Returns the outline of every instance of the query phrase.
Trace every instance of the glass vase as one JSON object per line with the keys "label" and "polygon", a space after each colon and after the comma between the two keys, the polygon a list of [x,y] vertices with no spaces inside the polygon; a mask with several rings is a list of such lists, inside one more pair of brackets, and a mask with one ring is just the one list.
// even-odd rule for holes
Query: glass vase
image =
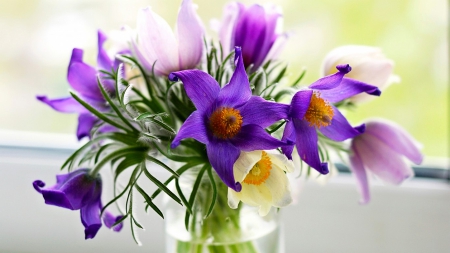
{"label": "glass vase", "polygon": [[[215,205],[208,217],[206,215],[210,207],[211,200],[214,192],[210,181],[207,176],[203,176],[192,209],[192,215],[189,215],[189,222],[186,222],[186,208],[171,200],[166,201],[165,216],[166,248],[166,253],[284,253],[284,248],[278,210],[273,207],[267,216],[261,217],[258,213],[258,209],[241,203],[237,209],[232,209],[228,206],[227,193],[228,189],[226,185],[215,175],[217,194]],[[190,196],[196,177],[195,173],[184,173],[179,180],[179,186],[185,196]]]}

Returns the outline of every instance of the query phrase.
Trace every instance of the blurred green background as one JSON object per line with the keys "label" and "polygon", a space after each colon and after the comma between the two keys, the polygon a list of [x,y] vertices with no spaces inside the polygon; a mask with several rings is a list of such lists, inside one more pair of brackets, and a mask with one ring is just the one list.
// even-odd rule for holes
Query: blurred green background
{"label": "blurred green background", "polygon": [[[380,97],[362,105],[358,109],[347,114],[352,123],[357,124],[370,117],[382,117],[397,122],[410,132],[423,146],[424,153],[428,156],[449,157],[449,125],[448,2],[444,0],[335,0],[305,1],[284,0],[271,2],[282,7],[284,14],[284,30],[292,35],[280,59],[289,62],[293,79],[304,66],[308,71],[303,83],[307,85],[319,77],[319,69],[324,56],[335,47],[348,44],[370,45],[382,48],[385,55],[396,62],[394,72],[402,78],[400,83],[390,86]],[[14,1],[0,0],[0,30],[3,35],[0,41],[0,119],[0,129],[43,132],[76,133],[76,115],[59,114],[34,99],[36,94],[59,97],[68,95],[68,85],[66,81],[67,66],[72,48],[76,47],[85,49],[85,61],[95,65],[96,50],[96,31],[98,27],[108,33],[125,25],[135,28],[138,10],[149,5],[172,25],[176,22],[177,11],[181,0],[158,1],[154,0],[111,0],[107,1],[93,0],[22,0]],[[209,36],[216,37],[215,33],[209,29],[211,20],[221,18],[223,6],[229,1],[194,0],[199,7],[198,12],[209,31]],[[241,1],[247,4],[254,3],[267,3],[271,1]]]}

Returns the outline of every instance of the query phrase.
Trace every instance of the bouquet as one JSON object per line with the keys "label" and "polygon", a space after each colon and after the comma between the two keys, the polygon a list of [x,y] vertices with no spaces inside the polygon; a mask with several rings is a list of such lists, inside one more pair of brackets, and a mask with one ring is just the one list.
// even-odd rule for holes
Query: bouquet
{"label": "bouquet", "polygon": [[[277,211],[293,202],[291,182],[300,175],[327,175],[335,162],[347,162],[356,180],[362,203],[370,202],[368,179],[372,174],[389,183],[398,184],[414,174],[404,157],[417,164],[422,162],[418,143],[398,125],[384,120],[371,120],[356,126],[349,123],[344,114],[345,110],[356,108],[359,103],[380,95],[382,90],[396,79],[392,73],[393,62],[385,57],[379,48],[352,45],[336,48],[325,57],[321,77],[308,86],[301,83],[306,71],[289,70],[287,65],[277,57],[289,37],[281,28],[281,12],[277,7],[231,3],[225,9],[217,41],[209,38],[191,0],[182,0],[175,33],[164,20],[149,8],[139,11],[136,29],[123,28],[122,32],[128,43],[115,45],[113,53],[103,47],[108,38],[102,31],[98,32],[97,66],[93,67],[83,61],[83,50],[74,48],[69,62],[67,79],[71,89],[69,97],[55,99],[40,95],[36,98],[59,112],[78,114],[77,138],[88,140],[60,167],[68,173],[56,176],[56,184],[48,188],[40,179],[33,182],[34,188],[41,194],[47,204],[80,211],[86,239],[94,238],[102,224],[118,232],[128,220],[134,239],[138,242],[136,228],[142,228],[133,211],[135,201],[144,201],[147,209],[169,219],[183,236],[174,236],[171,252],[281,252],[277,235],[271,237],[275,243],[269,247],[254,236],[262,231],[280,231],[277,225]],[[111,168],[114,178],[113,198],[103,202],[101,169]],[[154,200],[163,193],[175,209],[162,209]],[[157,178],[150,167],[155,165],[171,173],[167,178]],[[146,180],[158,187],[151,193],[143,187]],[[109,211],[114,203],[118,209],[117,216]],[[290,81],[288,75],[291,71],[297,77]]]}

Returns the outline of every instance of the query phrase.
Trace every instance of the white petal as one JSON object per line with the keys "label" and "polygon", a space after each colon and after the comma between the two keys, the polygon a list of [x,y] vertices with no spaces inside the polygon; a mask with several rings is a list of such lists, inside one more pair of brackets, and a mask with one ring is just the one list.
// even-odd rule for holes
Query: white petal
{"label": "white petal", "polygon": [[283,170],[275,166],[274,166],[271,171],[270,175],[264,183],[269,190],[272,196],[272,205],[278,207],[283,207],[288,205],[292,203],[292,199],[289,182],[287,177]]}
{"label": "white petal", "polygon": [[258,150],[254,151],[248,152],[241,152],[240,156],[239,157],[236,161],[233,167],[234,176],[236,181],[238,182],[242,182],[245,178],[254,165],[260,160],[262,155],[262,151]]}
{"label": "white petal", "polygon": [[240,201],[236,193],[233,189],[229,188],[228,189],[228,204],[230,208],[235,209],[237,208]]}
{"label": "white petal", "polygon": [[224,9],[219,36],[220,41],[222,45],[224,56],[225,57],[230,53],[234,45],[234,41],[233,32],[236,22],[240,12],[240,9],[243,8],[240,3],[233,2],[228,4]]}
{"label": "white petal", "polygon": [[266,151],[269,155],[272,163],[279,167],[281,169],[289,173],[293,172],[294,170],[294,165],[293,161],[289,160],[285,155],[275,151],[276,152],[270,151]]}

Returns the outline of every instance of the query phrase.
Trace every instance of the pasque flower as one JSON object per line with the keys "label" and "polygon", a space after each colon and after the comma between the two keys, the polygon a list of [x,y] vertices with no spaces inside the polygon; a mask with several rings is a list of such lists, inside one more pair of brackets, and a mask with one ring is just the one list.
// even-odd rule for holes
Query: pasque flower
{"label": "pasque flower", "polygon": [[152,11],[150,7],[141,10],[138,15],[137,26],[137,37],[133,44],[133,52],[139,61],[150,73],[153,71],[157,74],[166,76],[175,71],[195,68],[200,62],[202,56],[204,41],[203,42],[204,29],[201,21],[196,12],[191,0],[183,0],[178,15],[177,25],[175,34],[165,20]]}
{"label": "pasque flower", "polygon": [[370,197],[368,182],[368,175],[369,171],[385,182],[397,185],[401,183],[406,179],[413,176],[414,172],[406,162],[404,157],[416,164],[421,164],[423,157],[419,149],[419,144],[403,129],[399,126],[391,122],[377,120],[366,123],[366,132],[353,138],[351,144],[350,167],[357,180],[357,184],[362,197],[360,203],[369,203]]}
{"label": "pasque flower", "polygon": [[281,32],[282,15],[280,9],[274,6],[262,6],[257,4],[247,7],[240,3],[230,3],[224,10],[222,24],[220,30],[220,40],[224,49],[224,53],[227,54],[236,46],[242,47],[244,66],[247,67],[253,64],[253,70],[258,69],[265,61],[276,57],[287,38],[287,36]]}
{"label": "pasque flower", "polygon": [[[352,70],[346,77],[350,78],[376,86],[381,90],[384,89],[392,83],[398,81],[398,76],[392,74],[394,65],[393,61],[385,57],[380,48],[360,45],[348,45],[335,48],[326,55],[322,65],[322,75],[324,76],[332,74],[336,72],[335,65],[348,64],[352,66]],[[354,103],[362,102],[370,99],[372,97],[363,93],[364,94],[359,94],[349,98]]]}
{"label": "pasque flower", "polygon": [[[85,226],[85,239],[89,239],[94,238],[96,234],[102,225],[100,216],[100,212],[103,206],[101,202],[102,184],[100,176],[92,177],[89,173],[89,169],[79,169],[67,174],[56,176],[57,182],[55,185],[44,189],[45,183],[40,180],[33,181],[33,185],[36,190],[43,195],[46,204],[74,210],[80,210],[82,224]],[[103,217],[103,221],[108,228],[111,228],[114,223],[119,220],[122,216],[116,217],[106,211]],[[112,229],[115,231],[120,231],[123,225],[120,223]]]}
{"label": "pasque flower", "polygon": [[258,96],[252,96],[247,75],[243,63],[241,50],[237,46],[235,54],[236,69],[231,78],[230,82],[221,89],[217,81],[211,75],[199,70],[189,70],[174,72],[168,77],[173,81],[182,80],[187,94],[195,106],[197,110],[193,112],[183,124],[171,145],[172,149],[177,147],[182,139],[193,138],[202,143],[206,144],[207,155],[212,166],[226,185],[239,193],[241,187],[240,183],[235,181],[233,173],[233,165],[240,155],[240,151],[247,151],[273,149],[285,145],[285,143],[270,136],[264,129],[279,120],[287,117],[289,106],[282,104],[267,101]]}
{"label": "pasque flower", "polygon": [[[320,161],[318,151],[318,135],[316,131],[318,130],[325,136],[335,141],[343,141],[347,139],[352,138],[364,132],[364,124],[353,128],[347,120],[332,103],[338,102],[357,94],[364,92],[373,95],[380,95],[378,88],[343,76],[352,70],[349,65],[337,65],[338,73],[321,78],[305,89],[298,91],[294,96],[291,102],[289,113],[289,120],[285,127],[282,140],[289,141],[295,144],[300,158],[310,166],[322,174],[329,173],[327,164]],[[282,147],[283,152],[290,160],[294,145]]]}
{"label": "pasque flower", "polygon": [[256,150],[251,152],[242,152],[235,163],[233,168],[235,180],[241,183],[242,187],[241,191],[237,192],[232,189],[228,188],[228,203],[231,208],[236,209],[240,201],[249,205],[259,207],[259,214],[264,217],[270,210],[272,206],[277,207],[283,207],[289,205],[292,201],[292,197],[286,172],[293,172],[294,169],[292,161],[289,161],[286,156],[277,152]]}
{"label": "pasque flower", "polygon": [[[103,111],[108,110],[105,100],[98,86],[98,82],[97,78],[99,75],[106,89],[112,92],[114,91],[114,84],[112,80],[104,78],[103,74],[97,70],[111,71],[111,69],[117,69],[119,62],[115,60],[110,59],[106,51],[104,50],[103,45],[107,38],[101,31],[98,31],[98,53],[97,60],[98,70],[95,68],[83,62],[83,50],[75,48],[73,49],[71,58],[69,63],[67,79],[70,85],[84,101],[91,105],[98,110]],[[90,131],[98,119],[72,97],[67,97],[54,99],[50,99],[46,96],[37,96],[37,99],[52,107],[54,110],[65,113],[75,113],[79,114],[78,121],[77,136],[79,140],[86,136],[90,136]],[[107,131],[108,126],[103,130]]]}

